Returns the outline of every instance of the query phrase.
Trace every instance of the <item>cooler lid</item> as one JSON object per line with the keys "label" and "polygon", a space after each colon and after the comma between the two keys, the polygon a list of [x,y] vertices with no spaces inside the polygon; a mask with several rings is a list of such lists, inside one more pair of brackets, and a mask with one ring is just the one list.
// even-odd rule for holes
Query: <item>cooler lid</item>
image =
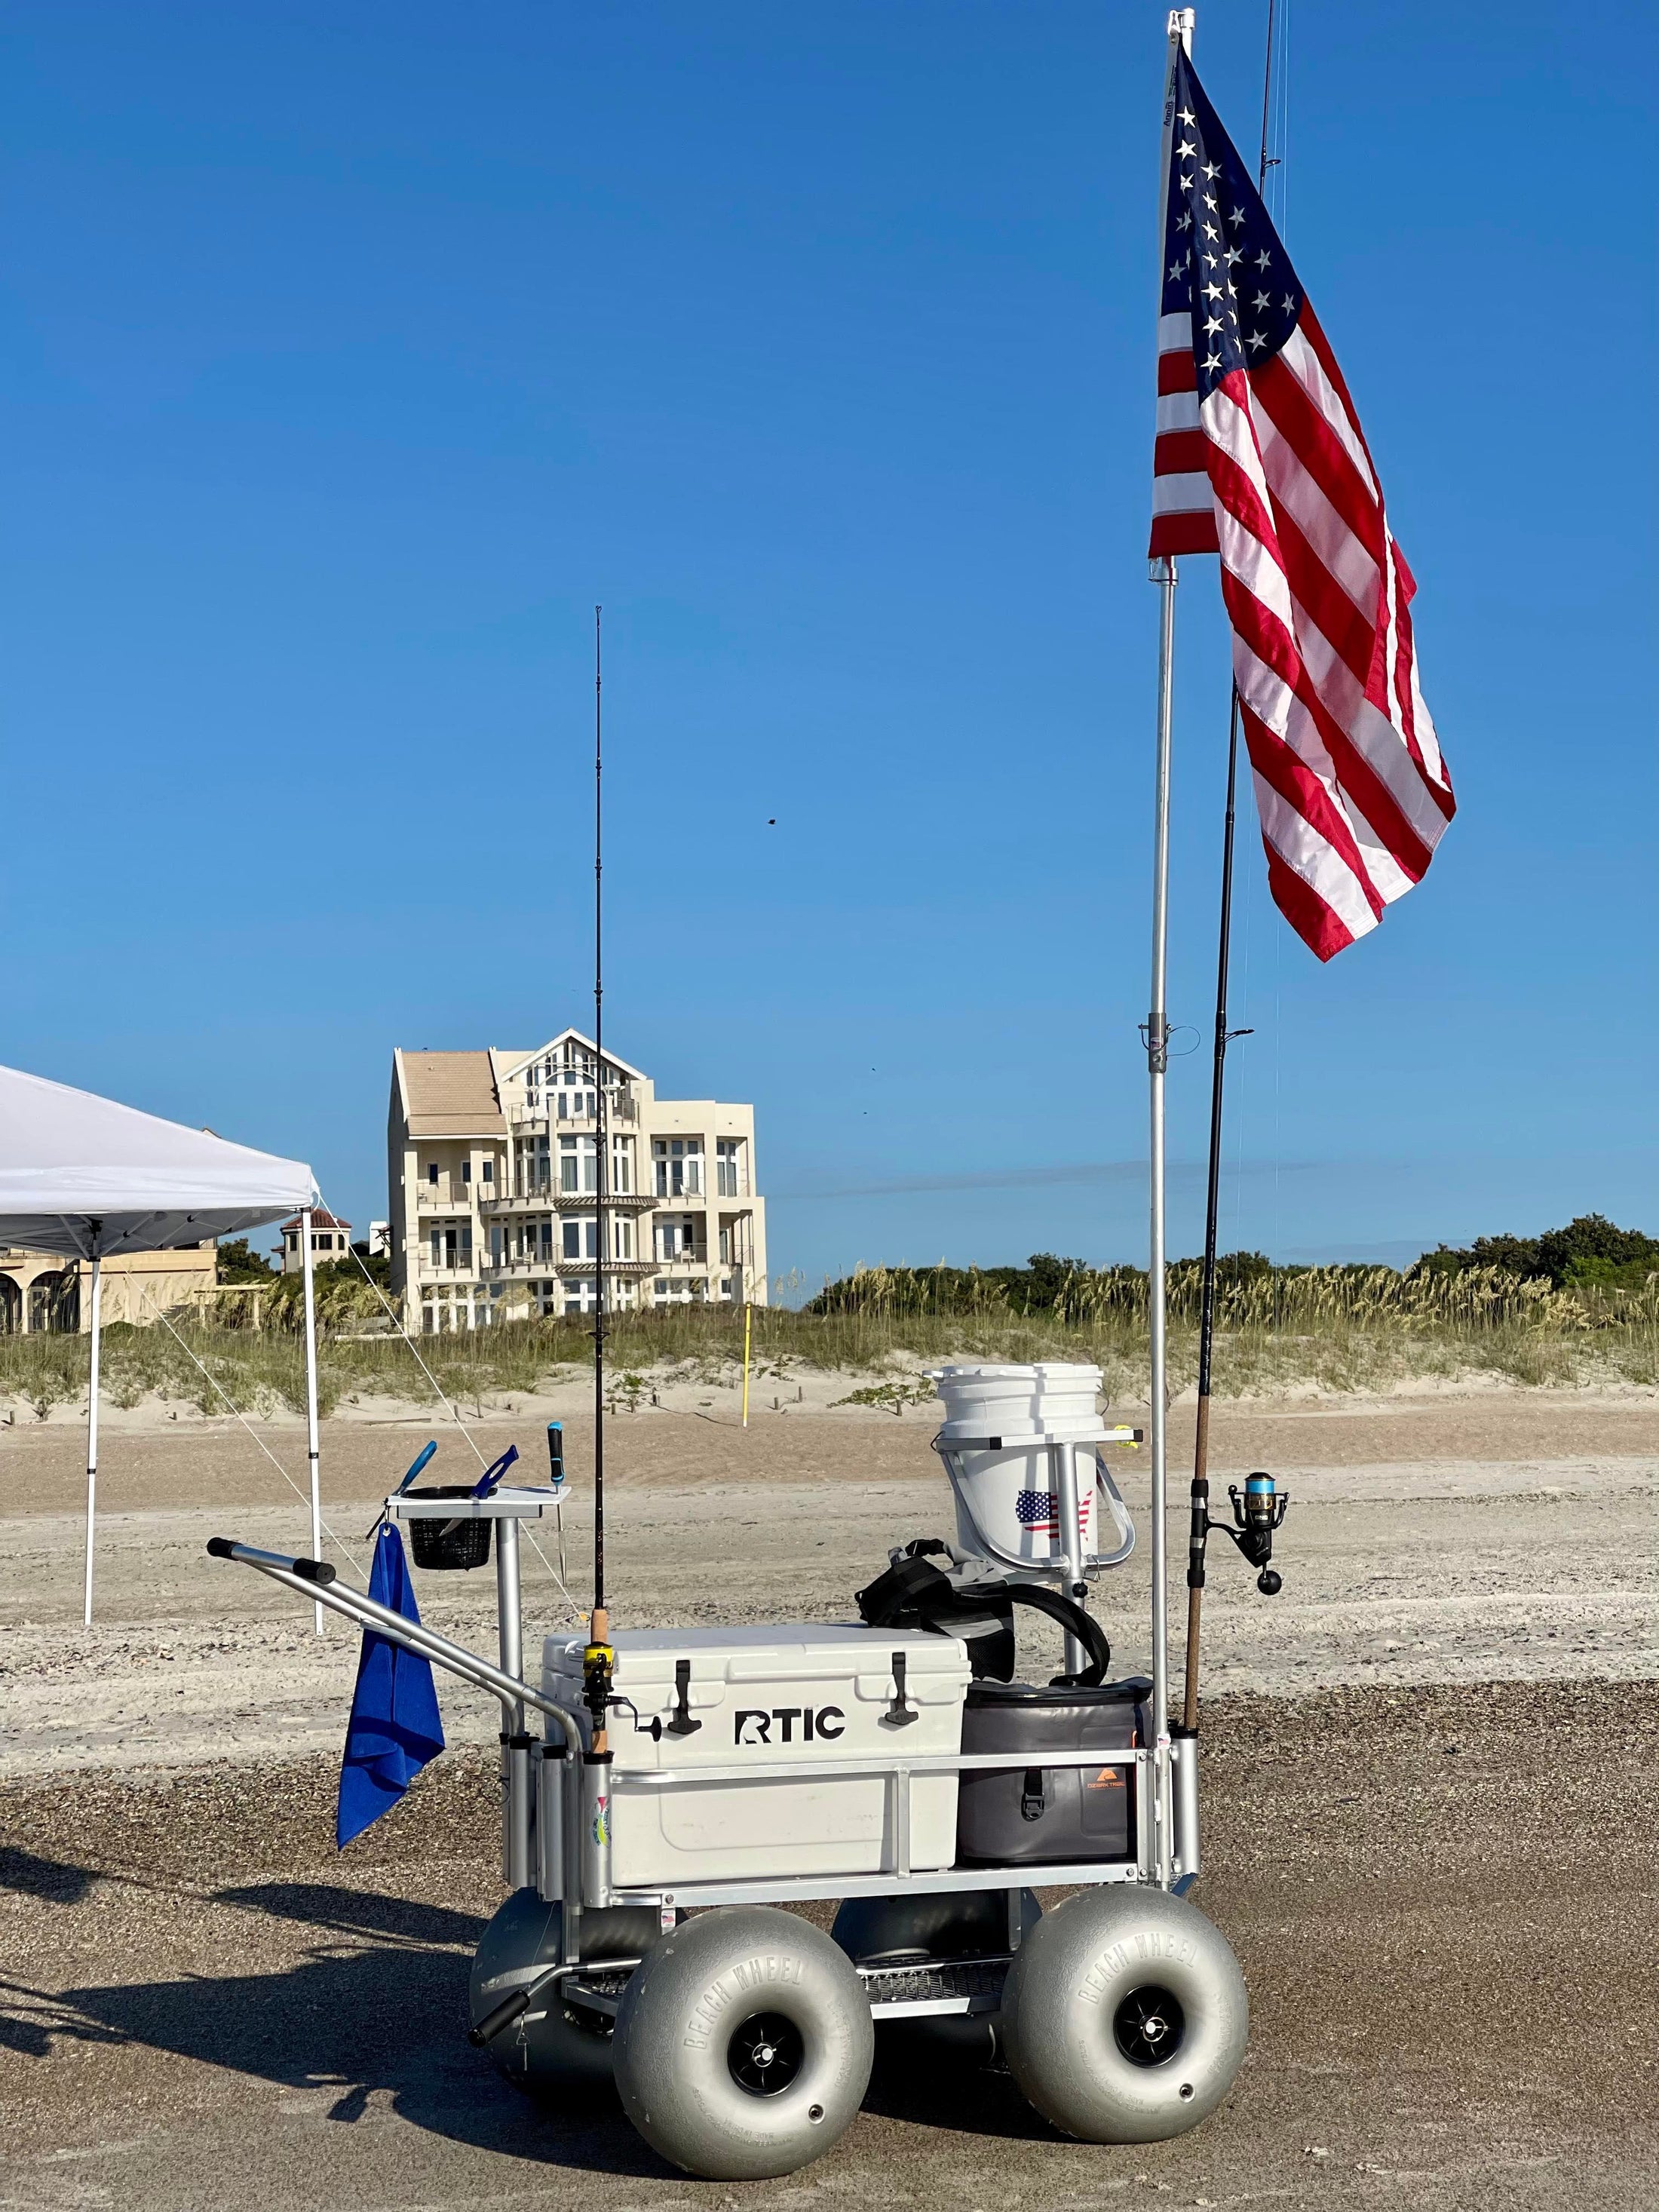
{"label": "cooler lid", "polygon": [[[807,1675],[853,1677],[878,1670],[887,1675],[892,1652],[904,1651],[908,1680],[965,1682],[971,1673],[963,1641],[930,1631],[872,1629],[861,1625],[810,1623],[619,1631],[612,1636],[617,1686],[672,1685],[678,1661],[690,1660],[695,1680],[748,1682]],[[580,1675],[586,1638],[548,1637],[544,1646],[544,1665],[548,1673]]]}

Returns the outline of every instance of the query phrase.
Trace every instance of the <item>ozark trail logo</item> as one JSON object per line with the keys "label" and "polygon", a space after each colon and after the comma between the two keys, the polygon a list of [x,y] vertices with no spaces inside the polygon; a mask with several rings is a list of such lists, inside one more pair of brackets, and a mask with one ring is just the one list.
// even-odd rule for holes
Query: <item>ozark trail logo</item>
{"label": "ozark trail logo", "polygon": [[736,1745],[789,1745],[796,1741],[796,1723],[800,1723],[799,1741],[809,1743],[816,1741],[834,1741],[845,1733],[845,1717],[842,1709],[832,1705],[817,1709],[808,1707],[738,1711],[735,1715],[734,1741]]}

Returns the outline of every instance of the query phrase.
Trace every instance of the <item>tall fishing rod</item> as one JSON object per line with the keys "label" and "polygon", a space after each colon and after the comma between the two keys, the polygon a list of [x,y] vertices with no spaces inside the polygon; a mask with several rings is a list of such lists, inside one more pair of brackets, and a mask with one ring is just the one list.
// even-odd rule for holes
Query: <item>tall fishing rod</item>
{"label": "tall fishing rod", "polygon": [[[1236,682],[1231,690],[1224,831],[1203,1267],[1201,1278],[1196,1419],[1187,1584],[1188,1592],[1182,1727],[1188,1733],[1196,1732],[1202,1595],[1205,1585],[1210,1493],[1207,1468],[1216,1290],[1225,1055],[1230,1041],[1251,1030],[1228,1029],[1228,1011],[1240,701]],[[1264,196],[1269,159],[1269,135],[1277,0],[1268,0],[1258,189]]]}
{"label": "tall fishing rod", "polygon": [[594,1575],[590,1639],[584,1656],[585,1698],[592,1723],[592,1757],[608,1758],[606,1717],[615,1657],[610,1644],[605,1579],[605,1261],[608,1225],[608,1117],[603,1052],[603,810],[602,606],[596,605],[594,611],[594,1069],[596,1097],[595,1265],[596,1293],[593,1337],[594,1420]]}

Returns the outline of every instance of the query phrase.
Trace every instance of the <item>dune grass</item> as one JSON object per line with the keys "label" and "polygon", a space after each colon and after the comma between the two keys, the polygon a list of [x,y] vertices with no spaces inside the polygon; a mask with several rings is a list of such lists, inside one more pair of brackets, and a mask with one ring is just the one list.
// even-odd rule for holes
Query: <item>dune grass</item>
{"label": "dune grass", "polygon": [[[1213,1370],[1217,1395],[1268,1395],[1301,1389],[1339,1392],[1487,1376],[1520,1385],[1659,1384],[1659,1285],[1638,1292],[1560,1291],[1492,1273],[1415,1281],[1385,1269],[1310,1270],[1224,1297]],[[1052,1310],[1018,1316],[991,1299],[978,1310],[930,1313],[921,1301],[883,1294],[879,1271],[868,1271],[867,1296],[849,1309],[821,1313],[756,1309],[754,1350],[757,1382],[811,1370],[877,1380],[883,1405],[899,1385],[908,1403],[921,1402],[920,1370],[944,1360],[1087,1360],[1102,1366],[1109,1398],[1126,1404],[1145,1400],[1146,1363],[1144,1279],[1115,1270]],[[103,1389],[112,1404],[133,1407],[149,1394],[208,1413],[226,1410],[213,1380],[246,1412],[303,1407],[303,1352],[293,1333],[203,1328],[179,1315],[173,1328],[112,1326],[104,1337]],[[477,1334],[419,1338],[419,1354],[446,1395],[465,1410],[576,1380],[591,1362],[591,1324],[574,1320],[514,1322]],[[612,1406],[623,1412],[641,1402],[648,1378],[671,1371],[703,1385],[736,1379],[742,1356],[742,1310],[692,1306],[613,1316],[608,1331]],[[346,1317],[322,1333],[319,1395],[325,1413],[352,1397],[432,1401],[434,1391],[409,1347],[395,1336],[362,1334]],[[84,1336],[0,1337],[0,1396],[39,1415],[86,1403],[89,1350]],[[1176,1393],[1196,1380],[1196,1283],[1176,1267],[1171,1279],[1170,1382]]]}

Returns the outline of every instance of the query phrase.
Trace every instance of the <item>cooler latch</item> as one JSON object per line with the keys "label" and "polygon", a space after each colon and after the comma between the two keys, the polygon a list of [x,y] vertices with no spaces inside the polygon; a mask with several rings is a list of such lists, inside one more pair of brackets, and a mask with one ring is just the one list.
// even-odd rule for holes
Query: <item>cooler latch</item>
{"label": "cooler latch", "polygon": [[691,1716],[689,1706],[689,1691],[690,1674],[690,1661],[683,1659],[676,1662],[675,1678],[676,1705],[674,1712],[665,1724],[665,1734],[683,1737],[700,1730],[702,1723]]}
{"label": "cooler latch", "polygon": [[884,1724],[896,1728],[912,1724],[919,1717],[919,1711],[908,1703],[907,1681],[907,1656],[902,1650],[891,1655],[892,1675],[895,1686],[895,1694],[885,1714],[882,1717]]}

